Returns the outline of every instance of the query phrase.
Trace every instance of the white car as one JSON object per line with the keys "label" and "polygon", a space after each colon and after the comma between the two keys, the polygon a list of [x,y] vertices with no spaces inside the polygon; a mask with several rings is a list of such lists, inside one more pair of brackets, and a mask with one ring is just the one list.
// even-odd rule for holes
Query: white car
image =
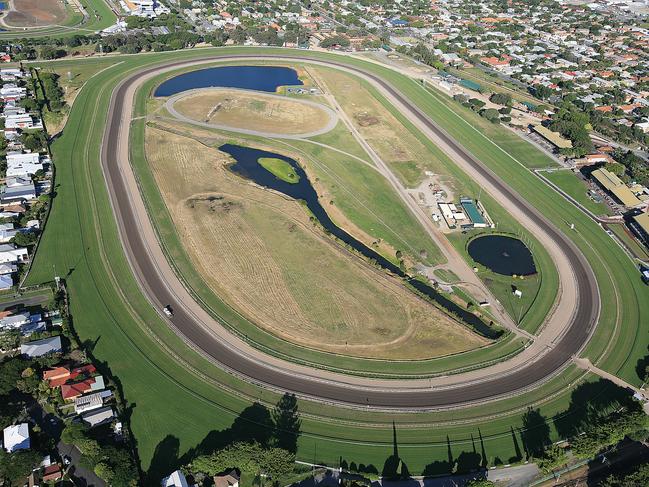
{"label": "white car", "polygon": [[168,305],[163,308],[163,311],[167,317],[171,317],[173,316],[173,312],[170,306]]}

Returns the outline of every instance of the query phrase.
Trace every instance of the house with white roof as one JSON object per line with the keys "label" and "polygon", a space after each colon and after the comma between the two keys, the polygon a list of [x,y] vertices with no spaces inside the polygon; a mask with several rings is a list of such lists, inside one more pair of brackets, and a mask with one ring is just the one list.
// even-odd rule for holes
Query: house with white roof
{"label": "house with white roof", "polygon": [[44,169],[43,163],[40,154],[36,153],[8,153],[6,157],[7,165],[6,178],[24,177],[34,175],[38,171]]}
{"label": "house with white roof", "polygon": [[34,118],[30,114],[26,113],[18,113],[14,114],[5,116],[5,127],[11,129],[9,128],[26,129],[35,129],[42,128],[42,123],[40,120],[34,121]]}
{"label": "house with white roof", "polygon": [[25,262],[29,260],[29,256],[28,252],[26,248],[22,248],[16,247],[12,242],[7,244],[0,244],[0,264],[7,263],[18,263]]}
{"label": "house with white roof", "polygon": [[62,351],[62,345],[60,336],[56,336],[48,338],[29,342],[21,345],[21,354],[30,357],[38,357]]}
{"label": "house with white roof", "polygon": [[90,427],[99,426],[97,425],[103,424],[113,419],[115,415],[113,409],[109,406],[104,407],[87,412],[81,415],[82,420],[87,423],[88,423]]}
{"label": "house with white roof", "polygon": [[[8,204],[25,201],[30,201],[36,199],[36,188],[34,183],[30,181],[26,184],[16,185],[18,184],[4,186],[0,187],[0,203],[4,204]],[[3,242],[1,238],[0,242]]]}
{"label": "house with white roof", "polygon": [[10,453],[17,451],[30,449],[30,444],[29,425],[26,423],[20,423],[20,424],[9,426],[3,430],[3,444],[6,451]]}
{"label": "house with white roof", "polygon": [[184,475],[180,470],[176,470],[176,471],[172,473],[167,477],[163,478],[161,485],[163,487],[190,487]]}
{"label": "house with white roof", "polygon": [[14,282],[13,278],[11,274],[3,274],[1,275],[0,276],[0,290],[7,290],[11,289],[14,284]]}
{"label": "house with white roof", "polygon": [[[14,314],[10,314],[1,318],[0,319],[0,330],[4,330],[17,329],[26,324],[32,322],[31,316],[29,312],[23,311],[23,312]],[[37,318],[40,320],[40,313]]]}

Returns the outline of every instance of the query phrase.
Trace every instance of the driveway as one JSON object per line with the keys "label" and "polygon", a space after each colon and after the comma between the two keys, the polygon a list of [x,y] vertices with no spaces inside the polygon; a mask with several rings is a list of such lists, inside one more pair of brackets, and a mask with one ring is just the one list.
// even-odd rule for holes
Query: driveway
{"label": "driveway", "polygon": [[93,471],[81,466],[80,462],[81,454],[77,448],[60,441],[60,437],[64,427],[63,421],[55,415],[47,412],[38,404],[34,404],[30,409],[30,414],[33,421],[40,426],[41,430],[57,441],[57,451],[62,460],[67,455],[71,460],[71,465],[67,468],[67,473],[76,486],[85,487],[105,487],[106,483],[96,475]]}

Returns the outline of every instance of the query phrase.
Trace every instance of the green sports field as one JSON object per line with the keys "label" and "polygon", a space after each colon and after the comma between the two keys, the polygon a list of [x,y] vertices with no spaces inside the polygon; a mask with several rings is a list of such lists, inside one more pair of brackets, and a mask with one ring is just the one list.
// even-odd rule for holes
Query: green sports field
{"label": "green sports field", "polygon": [[[57,274],[68,281],[75,327],[100,360],[106,360],[120,380],[127,400],[132,404],[129,420],[136,439],[143,471],[150,472],[151,486],[191,451],[205,451],[226,441],[236,432],[239,438],[253,437],[264,430],[264,411],[278,400],[277,395],[228,375],[186,346],[162,321],[140,293],[121,248],[98,157],[110,94],[115,84],[127,74],[157,62],[209,55],[260,52],[246,47],[125,56],[122,63],[95,75],[78,95],[63,134],[53,145],[57,176],[57,193],[29,283],[49,281]],[[473,408],[417,414],[385,413],[337,408],[301,400],[302,431],[298,444],[298,458],[337,465],[341,460],[363,464],[362,470],[381,472],[393,449],[393,421],[399,454],[412,473],[444,473],[448,459],[448,440],[453,458],[467,467],[476,464],[476,455],[485,457],[489,466],[519,461],[532,432],[541,431],[553,440],[571,433],[566,423],[578,424],[588,418],[586,407],[594,400],[600,406],[615,407],[615,387],[571,367],[549,383],[524,395]],[[497,134],[502,148],[483,136],[472,118],[439,94],[429,91],[389,69],[345,57],[346,62],[367,67],[394,84],[470,150],[568,233],[572,221],[580,221],[576,231],[570,234],[594,266],[604,303],[597,332],[584,352],[594,363],[636,385],[641,383],[635,369],[638,360],[647,354],[649,303],[635,267],[600,227],[584,218],[533,175],[521,161],[532,153],[540,164],[543,158],[514,134]],[[531,403],[540,408],[538,416],[524,413]],[[337,56],[319,53],[308,53],[328,60]]]}

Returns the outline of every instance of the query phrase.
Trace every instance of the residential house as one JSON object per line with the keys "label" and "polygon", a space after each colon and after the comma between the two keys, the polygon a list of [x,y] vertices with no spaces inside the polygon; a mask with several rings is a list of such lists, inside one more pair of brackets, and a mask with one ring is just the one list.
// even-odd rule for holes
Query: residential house
{"label": "residential house", "polygon": [[18,202],[31,201],[37,198],[36,188],[33,182],[30,182],[26,184],[16,185],[8,186],[10,185],[3,186],[0,190],[0,203],[5,204],[9,204]]}
{"label": "residential house", "polygon": [[109,390],[104,390],[96,392],[90,394],[75,398],[74,402],[75,410],[76,414],[81,414],[98,408],[103,406],[104,400],[112,396],[112,392]]}
{"label": "residential house", "polygon": [[7,263],[20,263],[25,262],[29,260],[28,252],[26,248],[20,248],[16,247],[12,242],[7,244],[0,244],[0,264]]}
{"label": "residential house", "polygon": [[161,485],[163,487],[190,487],[183,473],[179,470],[172,472],[168,477],[163,478]]}
{"label": "residential house", "polygon": [[7,163],[6,178],[25,177],[30,176],[41,170],[45,169],[44,168],[43,162],[47,162],[45,157],[41,162],[41,156],[37,153],[15,153],[7,153],[6,159]]}
{"label": "residential house", "polygon": [[30,449],[30,442],[29,425],[26,423],[22,423],[14,425],[8,427],[3,430],[3,444],[6,451],[10,453],[17,451]]}
{"label": "residential house", "polygon": [[65,384],[61,385],[61,393],[64,400],[69,401],[73,400],[80,396],[89,392],[101,390],[105,388],[104,382],[102,376],[94,376],[96,377],[91,377],[84,380],[69,384]]}
{"label": "residential house", "polygon": [[62,345],[60,336],[51,337],[26,343],[21,345],[21,354],[32,358],[47,355],[53,353],[57,353],[62,351]]}
{"label": "residential house", "polygon": [[14,284],[13,277],[9,274],[4,274],[0,275],[0,290],[7,290],[11,289]]}
{"label": "residential house", "polygon": [[44,468],[42,475],[42,481],[47,483],[51,482],[55,482],[63,478],[63,472],[61,469],[60,465],[56,464],[52,464]]}
{"label": "residential house", "polygon": [[[8,313],[5,315],[0,317],[0,330],[18,329],[24,325],[32,322],[31,315],[30,313],[25,311],[18,313],[14,313],[10,311],[2,312],[3,313]],[[34,321],[40,321],[40,315],[38,315],[38,319]]]}
{"label": "residential house", "polygon": [[0,243],[6,243],[10,241],[21,229],[15,229],[13,223],[0,223]]}
{"label": "residential house", "polygon": [[237,471],[234,469],[228,472],[214,476],[213,479],[214,483],[214,487],[239,487],[239,483],[240,477]]}
{"label": "residential house", "polygon": [[81,415],[82,420],[87,423],[91,428],[108,422],[114,418],[115,416],[113,409],[109,405],[101,408],[87,412]]}

